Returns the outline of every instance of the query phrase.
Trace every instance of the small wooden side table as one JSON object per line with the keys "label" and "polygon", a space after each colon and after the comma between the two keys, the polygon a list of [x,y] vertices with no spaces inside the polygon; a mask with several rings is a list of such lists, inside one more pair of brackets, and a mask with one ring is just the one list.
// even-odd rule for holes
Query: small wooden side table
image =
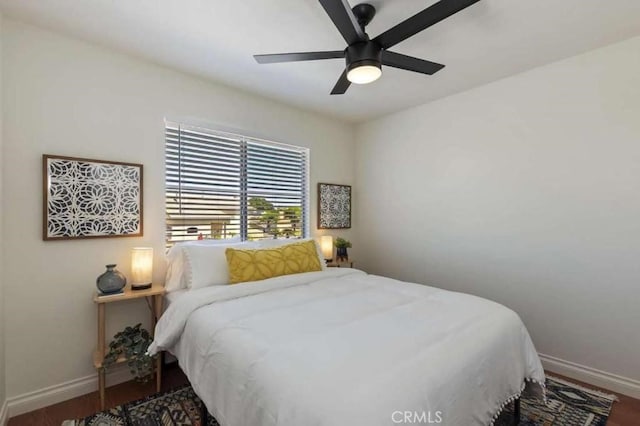
{"label": "small wooden side table", "polygon": [[327,262],[326,266],[329,267],[336,267],[341,268],[339,267],[346,268],[353,268],[354,262],[353,260],[343,261],[332,260],[331,262]]}
{"label": "small wooden side table", "polygon": [[[97,348],[93,355],[93,363],[98,372],[100,402],[101,410],[105,410],[105,369],[102,368],[107,346],[105,333],[106,313],[106,304],[111,303],[142,298],[147,298],[147,301],[151,300],[149,307],[151,311],[151,334],[153,335],[156,323],[162,313],[165,290],[163,284],[153,284],[151,288],[144,290],[139,290],[133,291],[129,286],[125,287],[124,292],[113,295],[101,295],[96,292],[92,301],[98,305],[98,325]],[[161,358],[159,355],[156,364],[156,390],[158,393],[161,389]],[[126,361],[126,357],[121,357],[115,362],[118,364]]]}

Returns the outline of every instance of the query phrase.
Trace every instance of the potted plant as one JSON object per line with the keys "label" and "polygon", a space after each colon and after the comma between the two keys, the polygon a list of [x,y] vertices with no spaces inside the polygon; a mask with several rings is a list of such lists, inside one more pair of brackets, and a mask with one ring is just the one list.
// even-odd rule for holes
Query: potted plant
{"label": "potted plant", "polygon": [[115,334],[114,339],[109,345],[109,351],[105,356],[102,368],[107,368],[115,364],[120,357],[124,357],[131,373],[137,381],[144,383],[148,381],[152,376],[153,372],[153,362],[157,356],[148,356],[147,350],[153,339],[148,331],[142,327],[140,323],[133,327],[127,327],[122,331]]}
{"label": "potted plant", "polygon": [[348,255],[347,248],[351,248],[352,246],[351,242],[338,236],[335,240],[334,245],[336,248],[336,257],[338,262],[343,261],[348,261]]}

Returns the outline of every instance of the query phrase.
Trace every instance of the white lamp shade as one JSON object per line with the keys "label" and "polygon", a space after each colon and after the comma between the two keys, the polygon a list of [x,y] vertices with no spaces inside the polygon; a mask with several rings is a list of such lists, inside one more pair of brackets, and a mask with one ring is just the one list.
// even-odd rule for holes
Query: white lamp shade
{"label": "white lamp shade", "polygon": [[132,249],[131,254],[131,264],[132,286],[147,285],[152,284],[153,260],[153,248],[145,247],[137,247]]}
{"label": "white lamp shade", "polygon": [[326,260],[332,259],[333,257],[333,237],[329,235],[326,235],[321,237],[320,246],[321,244],[321,249],[323,256]]}

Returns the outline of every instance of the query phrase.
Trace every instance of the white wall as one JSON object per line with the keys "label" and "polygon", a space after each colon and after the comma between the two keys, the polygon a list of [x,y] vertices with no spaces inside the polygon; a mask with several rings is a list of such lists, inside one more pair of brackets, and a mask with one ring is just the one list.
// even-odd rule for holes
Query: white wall
{"label": "white wall", "polygon": [[363,124],[357,128],[355,203],[357,207],[359,262],[368,271],[474,294],[501,302],[517,311],[526,323],[539,352],[632,379],[640,378],[640,40],[636,38],[527,72],[470,91]]}
{"label": "white wall", "polygon": [[[5,261],[6,308],[7,390],[11,397],[93,374],[91,355],[95,345],[96,309],[91,300],[96,278],[110,262],[116,263],[125,274],[129,273],[129,247],[148,244],[155,248],[155,279],[163,280],[164,200],[164,117],[191,117],[195,120],[214,122],[282,142],[311,147],[312,231],[316,222],[315,188],[318,180],[350,184],[353,180],[354,131],[352,126],[192,77],[79,41],[6,19],[2,35],[4,43],[4,164],[5,196],[3,209]],[[144,237],[43,242],[41,235],[42,208],[41,157],[43,153],[144,163]],[[144,302],[108,308],[107,315],[113,320],[108,330],[110,336],[122,326],[149,319]]]}
{"label": "white wall", "polygon": [[[5,329],[4,306],[4,287],[5,283],[4,279],[3,254],[2,244],[0,244],[0,426],[4,425],[3,424],[5,413],[6,393],[5,384]],[[2,176],[4,152],[3,144],[2,119],[1,108],[0,110],[0,242],[4,240],[3,229],[4,206],[3,201],[3,181]],[[2,95],[2,49],[4,37],[2,36],[3,22],[3,17],[0,13],[0,99]]]}

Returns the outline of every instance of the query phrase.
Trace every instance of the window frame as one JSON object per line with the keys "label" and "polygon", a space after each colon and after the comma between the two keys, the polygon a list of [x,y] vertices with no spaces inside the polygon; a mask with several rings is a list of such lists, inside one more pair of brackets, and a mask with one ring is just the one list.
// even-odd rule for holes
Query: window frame
{"label": "window frame", "polygon": [[[274,239],[279,238],[303,239],[310,237],[311,210],[310,164],[311,152],[309,147],[283,143],[250,135],[243,131],[225,129],[221,126],[209,125],[196,125],[174,120],[165,120],[164,136],[165,140],[165,155],[164,159],[165,171],[165,244],[169,247],[176,243],[184,241],[194,241],[198,236],[193,239],[187,238],[185,233],[177,240],[171,236],[169,221],[169,191],[173,190],[179,193],[178,199],[182,200],[181,192],[183,189],[181,171],[178,172],[177,188],[173,188],[169,178],[169,166],[176,162],[169,159],[170,137],[171,130],[179,135],[184,131],[204,134],[210,136],[212,142],[216,138],[224,138],[230,143],[238,143],[240,163],[238,168],[239,186],[237,192],[230,191],[230,194],[237,194],[239,201],[239,234],[241,241],[267,239],[271,237],[252,238],[250,224],[249,201],[252,197],[251,190],[248,186],[249,174],[248,165],[250,161],[249,146],[267,148],[272,147],[276,150],[283,150],[300,155],[301,163],[300,173],[302,177],[300,183],[300,206],[302,210],[300,217],[300,236],[286,237],[274,235]],[[181,166],[181,161],[177,159],[178,170]],[[282,197],[276,193],[275,198]],[[286,208],[285,205],[278,208]],[[278,177],[276,172],[274,178]]]}

